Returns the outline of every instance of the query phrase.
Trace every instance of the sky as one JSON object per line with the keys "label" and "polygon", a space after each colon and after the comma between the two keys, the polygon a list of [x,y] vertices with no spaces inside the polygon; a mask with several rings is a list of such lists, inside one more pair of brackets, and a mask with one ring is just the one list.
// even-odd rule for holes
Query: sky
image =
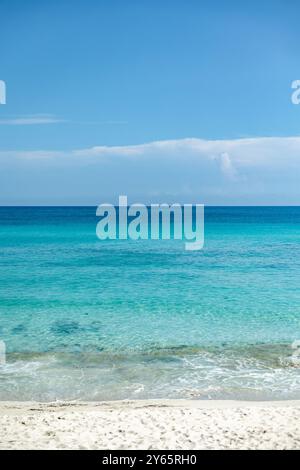
{"label": "sky", "polygon": [[300,106],[292,103],[292,82],[300,78],[300,30],[299,25],[300,3],[296,0],[264,0],[248,2],[215,0],[84,0],[0,0],[0,79],[6,82],[6,105],[0,105],[0,205],[95,205],[105,202],[116,202],[120,194],[127,194],[132,202],[190,202],[217,205],[298,205],[300,201]]}

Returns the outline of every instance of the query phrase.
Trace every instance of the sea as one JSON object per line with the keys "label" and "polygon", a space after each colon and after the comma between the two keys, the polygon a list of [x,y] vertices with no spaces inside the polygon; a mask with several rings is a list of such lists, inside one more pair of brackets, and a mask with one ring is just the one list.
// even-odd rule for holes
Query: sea
{"label": "sea", "polygon": [[182,240],[99,240],[96,235],[96,207],[0,207],[0,342],[5,349],[0,365],[0,400],[61,401],[81,400],[86,401],[130,399],[196,399],[283,400],[300,398],[300,207],[205,207],[205,240],[203,250],[186,251]]}

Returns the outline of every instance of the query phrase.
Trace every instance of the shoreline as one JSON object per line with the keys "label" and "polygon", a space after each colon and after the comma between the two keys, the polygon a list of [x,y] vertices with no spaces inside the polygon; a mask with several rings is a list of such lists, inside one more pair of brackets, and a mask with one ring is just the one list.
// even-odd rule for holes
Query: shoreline
{"label": "shoreline", "polygon": [[0,402],[0,449],[117,449],[121,450],[130,449],[194,450],[199,449],[300,449],[300,400],[269,401],[201,400],[169,399],[156,400],[132,400],[93,402],[51,402],[47,403],[33,402]]}
{"label": "shoreline", "polygon": [[173,398],[169,399],[161,398],[156,399],[127,399],[94,401],[70,400],[42,401],[0,400],[0,414],[6,408],[23,408],[35,406],[46,408],[57,408],[64,407],[68,408],[76,407],[89,408],[122,407],[129,406],[135,408],[151,406],[166,407],[180,407],[182,406],[190,408],[237,408],[241,406],[252,407],[278,407],[285,406],[289,407],[300,406],[300,399],[267,400],[211,399],[197,399]]}

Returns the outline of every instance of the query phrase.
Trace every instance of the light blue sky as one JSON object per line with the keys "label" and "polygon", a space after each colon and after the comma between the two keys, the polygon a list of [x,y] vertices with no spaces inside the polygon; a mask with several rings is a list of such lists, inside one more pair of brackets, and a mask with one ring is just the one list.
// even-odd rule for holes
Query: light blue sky
{"label": "light blue sky", "polygon": [[[221,1],[65,0],[44,1],[40,0],[0,0],[0,78],[7,84],[7,105],[0,105],[0,204],[99,204],[105,198],[113,198],[125,191],[131,196],[149,201],[155,198],[194,200],[208,204],[299,204],[300,198],[297,182],[300,176],[300,141],[285,138],[300,135],[300,107],[291,103],[291,82],[300,78],[300,30],[299,25],[300,3],[296,0],[276,1]],[[90,150],[95,147],[114,147],[108,151]],[[132,146],[137,146],[139,156],[132,157]],[[149,148],[144,145],[155,141],[161,142]],[[280,138],[266,141],[263,137]]]}

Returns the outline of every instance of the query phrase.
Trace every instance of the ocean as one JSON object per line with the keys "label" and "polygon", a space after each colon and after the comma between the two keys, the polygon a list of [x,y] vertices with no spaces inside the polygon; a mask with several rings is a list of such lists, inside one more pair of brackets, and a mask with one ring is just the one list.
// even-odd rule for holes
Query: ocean
{"label": "ocean", "polygon": [[0,364],[0,400],[34,400],[43,401],[66,400],[97,400],[168,398],[270,400],[300,398],[300,351],[296,343],[300,338],[300,207],[205,207],[205,241],[203,251],[185,251],[183,241],[173,240],[99,240],[96,236],[96,207],[0,207],[0,339],[6,344],[6,363]]}

